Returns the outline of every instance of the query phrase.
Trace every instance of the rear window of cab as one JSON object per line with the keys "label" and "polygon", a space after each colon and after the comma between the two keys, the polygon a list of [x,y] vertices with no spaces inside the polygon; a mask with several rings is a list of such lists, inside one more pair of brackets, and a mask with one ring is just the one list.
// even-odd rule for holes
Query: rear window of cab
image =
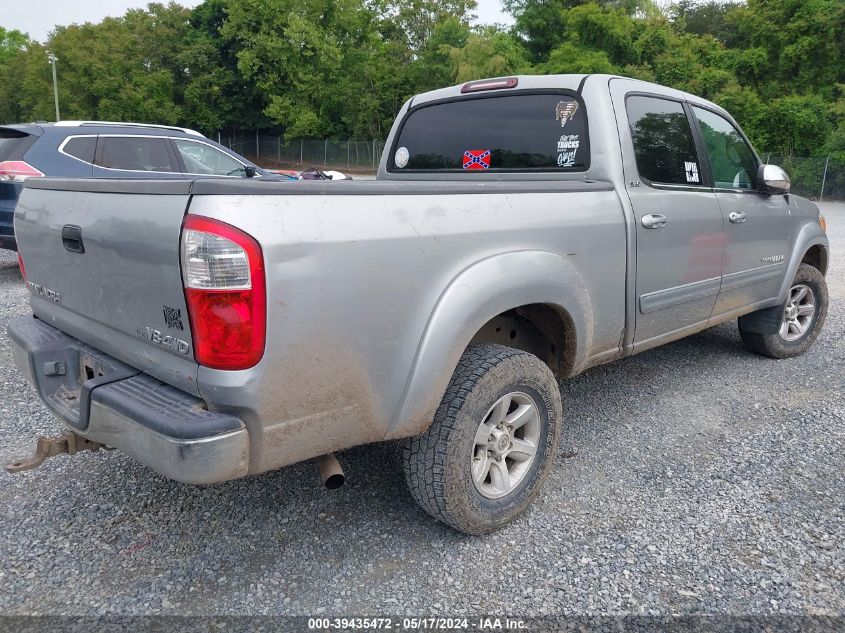
{"label": "rear window of cab", "polygon": [[422,105],[407,114],[392,149],[387,170],[394,173],[444,171],[462,172],[505,171],[585,171],[589,166],[588,128],[586,112],[583,103],[575,93],[518,93],[451,100]]}

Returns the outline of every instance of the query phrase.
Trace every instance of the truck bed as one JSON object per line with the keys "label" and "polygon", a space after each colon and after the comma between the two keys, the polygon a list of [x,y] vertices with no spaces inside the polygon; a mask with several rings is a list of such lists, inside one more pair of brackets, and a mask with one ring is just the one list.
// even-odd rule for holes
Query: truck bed
{"label": "truck bed", "polygon": [[[29,281],[61,294],[61,304],[33,292],[32,303],[35,316],[159,380],[202,398],[210,409],[234,413],[246,422],[251,438],[250,472],[258,472],[352,445],[416,433],[430,420],[439,398],[410,389],[410,377],[417,372],[444,372],[426,377],[435,385],[449,379],[444,371],[495,307],[495,299],[483,296],[492,288],[507,292],[516,305],[533,303],[544,293],[580,306],[585,335],[578,342],[579,361],[617,349],[624,324],[625,234],[621,205],[610,183],[575,180],[393,182],[379,181],[270,183],[222,179],[106,181],[45,178],[29,181],[19,204],[17,226]],[[256,239],[263,250],[267,280],[267,340],[263,360],[250,370],[227,372],[198,365],[189,355],[150,342],[137,334],[145,328],[163,328],[162,308],[184,309],[178,249],[181,228],[186,212],[232,224]],[[78,225],[90,250],[81,255],[62,250],[59,232],[66,223]],[[444,356],[442,364],[417,366],[428,345]],[[593,322],[592,305],[603,305],[603,319]],[[191,344],[187,319],[177,337]],[[515,285],[512,291],[496,286],[497,275]],[[442,327],[454,340],[440,340],[432,334]],[[553,278],[542,272],[550,261],[558,274]]]}

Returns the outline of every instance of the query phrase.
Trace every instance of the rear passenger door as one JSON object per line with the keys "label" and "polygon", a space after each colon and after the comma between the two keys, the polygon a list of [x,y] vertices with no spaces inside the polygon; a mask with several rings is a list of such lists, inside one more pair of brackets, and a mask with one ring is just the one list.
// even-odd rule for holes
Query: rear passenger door
{"label": "rear passenger door", "polygon": [[621,142],[626,186],[636,220],[636,318],[634,344],[636,351],[682,336],[706,325],[715,304],[721,281],[724,244],[723,218],[714,193],[709,187],[687,106],[683,100],[668,95],[637,92],[642,83],[624,80],[611,80],[611,89]]}
{"label": "rear passenger door", "polygon": [[722,285],[713,316],[724,315],[770,299],[777,295],[783,277],[789,237],[789,208],[784,195],[765,195],[758,193],[756,180],[759,161],[750,145],[733,122],[714,110],[694,105],[691,108],[696,120],[712,176],[715,195],[725,218],[726,245]]}
{"label": "rear passenger door", "polygon": [[98,139],[93,173],[95,177],[151,178],[182,177],[178,160],[167,138],[147,135],[100,135]]}

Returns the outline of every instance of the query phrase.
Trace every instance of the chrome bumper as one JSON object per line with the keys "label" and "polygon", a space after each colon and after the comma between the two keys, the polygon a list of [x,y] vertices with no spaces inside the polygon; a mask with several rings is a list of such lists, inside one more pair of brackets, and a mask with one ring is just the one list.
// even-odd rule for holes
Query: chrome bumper
{"label": "chrome bumper", "polygon": [[[202,401],[136,370],[32,317],[24,317],[11,322],[8,329],[14,359],[19,368],[35,387],[45,404],[75,433],[90,440],[114,447],[169,478],[186,483],[205,484],[234,479],[247,474],[249,463],[249,437],[243,421],[231,415],[206,410]],[[84,367],[96,366],[97,377],[85,380]]]}
{"label": "chrome bumper", "polygon": [[114,447],[169,478],[186,483],[203,484],[225,481],[246,475],[248,470],[248,435],[245,428],[208,437],[185,439],[171,437],[144,426],[123,414],[113,410],[95,400],[91,405],[88,429],[82,433],[74,431],[87,438]]}

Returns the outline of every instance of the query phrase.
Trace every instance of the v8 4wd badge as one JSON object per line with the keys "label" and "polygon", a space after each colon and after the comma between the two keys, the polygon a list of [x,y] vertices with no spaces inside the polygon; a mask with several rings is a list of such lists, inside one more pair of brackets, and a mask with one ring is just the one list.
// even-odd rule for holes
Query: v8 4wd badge
{"label": "v8 4wd badge", "polygon": [[188,354],[190,349],[190,344],[186,341],[170,335],[163,333],[159,330],[148,327],[142,329],[138,327],[137,333],[140,337],[149,342],[169,349],[182,354]]}

